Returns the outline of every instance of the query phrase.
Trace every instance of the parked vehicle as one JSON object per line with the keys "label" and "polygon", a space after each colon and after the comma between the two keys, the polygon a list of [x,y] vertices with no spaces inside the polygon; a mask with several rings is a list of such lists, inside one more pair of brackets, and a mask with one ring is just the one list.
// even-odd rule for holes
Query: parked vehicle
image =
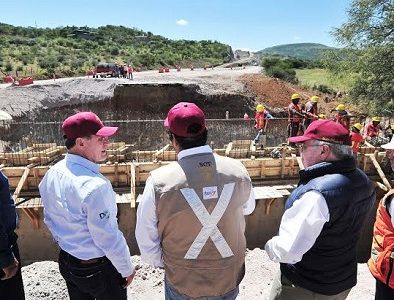
{"label": "parked vehicle", "polygon": [[95,75],[92,75],[97,78],[102,77],[109,77],[107,76],[115,77],[119,77],[119,68],[117,64],[113,63],[99,63],[96,67]]}

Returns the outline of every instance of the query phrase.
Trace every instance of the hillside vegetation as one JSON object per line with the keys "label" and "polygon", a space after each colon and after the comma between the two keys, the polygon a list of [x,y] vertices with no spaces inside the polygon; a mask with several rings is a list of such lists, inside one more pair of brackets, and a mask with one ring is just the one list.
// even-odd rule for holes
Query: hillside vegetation
{"label": "hillside vegetation", "polygon": [[321,59],[323,53],[327,50],[331,48],[322,44],[314,43],[297,43],[295,44],[290,44],[280,45],[263,49],[263,50],[256,52],[261,56],[279,55],[284,56],[297,58],[301,59],[312,60],[317,60]]}
{"label": "hillside vegetation", "polygon": [[134,28],[128,28],[121,26],[113,26],[109,25],[97,28],[81,27],[35,28],[14,26],[0,23],[0,67],[3,73],[26,75],[32,74],[36,77],[50,77],[54,73],[60,76],[71,76],[84,73],[87,69],[93,69],[98,62],[114,62],[130,64],[134,67],[141,67],[146,70],[163,66],[188,66],[192,64],[196,66],[221,64],[231,60],[232,52],[230,46],[214,41],[205,41],[173,40]]}
{"label": "hillside vegetation", "polygon": [[351,76],[346,77],[334,76],[326,69],[318,68],[314,68],[310,69],[296,69],[296,76],[300,85],[313,90],[321,90],[327,87],[325,92],[332,92],[337,91],[348,92],[350,89],[355,79]]}

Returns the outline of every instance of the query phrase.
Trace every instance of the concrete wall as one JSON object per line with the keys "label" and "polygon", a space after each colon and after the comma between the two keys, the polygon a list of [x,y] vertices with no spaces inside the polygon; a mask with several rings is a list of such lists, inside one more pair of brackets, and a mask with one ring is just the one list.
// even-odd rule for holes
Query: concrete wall
{"label": "concrete wall", "polygon": [[[39,229],[33,229],[29,219],[23,211],[18,209],[20,220],[19,227],[17,231],[20,240],[18,240],[23,264],[28,264],[36,261],[51,260],[57,260],[57,257],[59,249],[42,220]],[[266,214],[266,209],[267,201],[263,200],[257,201],[255,210],[251,215],[246,218],[246,227],[247,245],[249,249],[258,248],[263,248],[267,240],[277,234],[280,222],[284,209],[284,199],[278,199],[271,205],[269,214]],[[132,255],[139,254],[139,250],[136,242],[134,233],[136,221],[136,210],[131,208],[127,203],[118,204],[118,214],[119,226],[127,241]],[[359,262],[366,262],[369,257],[372,238],[372,229],[374,221],[377,202],[373,210],[372,209],[367,221],[362,231],[358,247]],[[42,207],[38,211],[42,217]]]}

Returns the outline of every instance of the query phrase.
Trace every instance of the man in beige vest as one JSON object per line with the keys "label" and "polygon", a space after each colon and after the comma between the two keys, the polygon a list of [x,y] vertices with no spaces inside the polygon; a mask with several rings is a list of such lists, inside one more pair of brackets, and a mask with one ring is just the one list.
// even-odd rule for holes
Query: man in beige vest
{"label": "man in beige vest", "polygon": [[250,178],[245,168],[239,161],[213,154],[212,149],[206,145],[207,133],[204,112],[193,103],[181,102],[170,109],[164,124],[168,130],[171,143],[177,152],[177,161],[153,171],[147,181],[137,213],[136,237],[141,253],[142,260],[156,267],[165,267],[165,291],[166,299],[188,299],[192,298],[217,299],[235,299],[239,292],[238,287],[245,273],[245,259],[246,241],[244,233],[245,229],[245,215],[251,214],[256,206]]}

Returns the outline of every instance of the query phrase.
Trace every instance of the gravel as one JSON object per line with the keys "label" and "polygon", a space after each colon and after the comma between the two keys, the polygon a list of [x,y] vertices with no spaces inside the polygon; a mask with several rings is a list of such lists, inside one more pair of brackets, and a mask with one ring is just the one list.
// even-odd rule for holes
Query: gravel
{"label": "gravel", "polygon": [[[26,297],[27,300],[40,300],[44,299],[53,300],[69,300],[65,283],[59,272],[57,263],[52,261],[44,261],[42,262],[37,262],[22,268],[23,277]],[[246,261],[246,274],[240,285],[240,293],[237,299],[243,300],[262,299],[267,299],[270,291],[272,281],[276,273],[279,269],[279,265],[270,261],[264,250],[259,249],[247,250]],[[133,262],[136,267],[137,272],[132,284],[128,289],[128,298],[148,300],[153,299],[164,299],[164,270],[156,269],[142,262],[139,256],[132,256]],[[366,299],[373,299],[375,284],[374,280],[370,273],[366,264],[359,264],[358,269],[358,281],[357,286],[353,288],[347,299],[351,300]]]}

